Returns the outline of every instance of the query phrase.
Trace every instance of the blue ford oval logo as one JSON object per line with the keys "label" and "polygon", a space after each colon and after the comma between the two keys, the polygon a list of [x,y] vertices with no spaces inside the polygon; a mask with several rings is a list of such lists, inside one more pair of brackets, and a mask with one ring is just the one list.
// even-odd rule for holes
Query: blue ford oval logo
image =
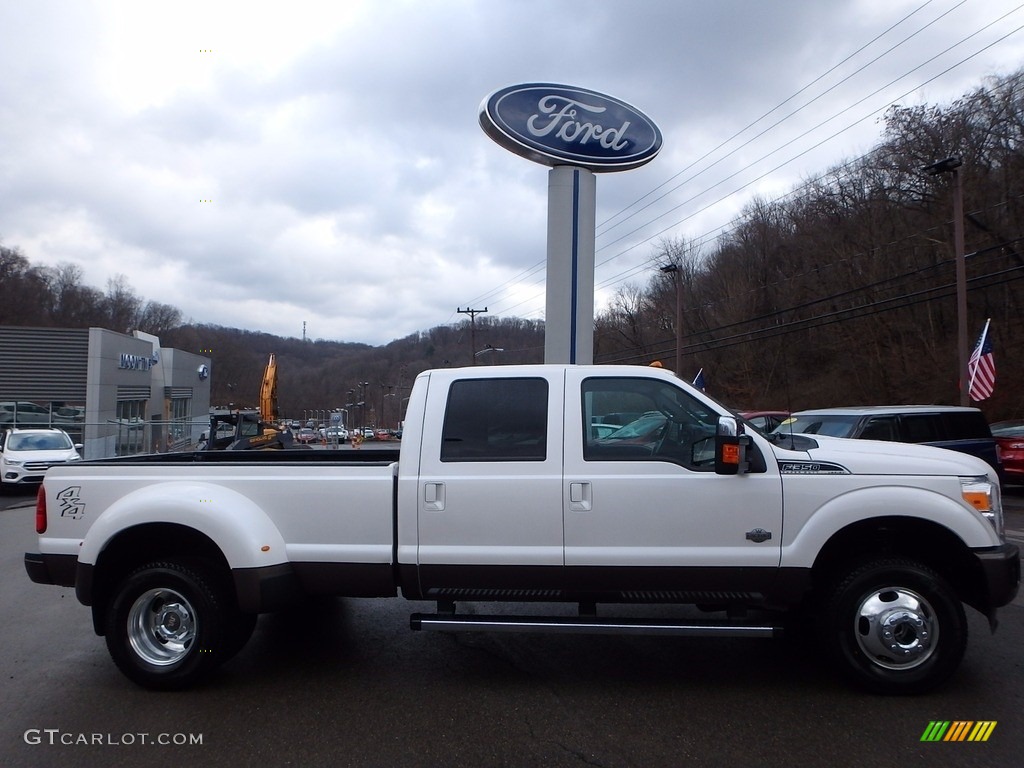
{"label": "blue ford oval logo", "polygon": [[597,172],[621,171],[638,167],[652,160],[660,151],[662,140],[661,131],[646,115],[623,101],[588,89],[556,84],[535,83],[515,85],[500,89],[489,95],[481,104],[479,119],[482,128],[493,140],[510,151],[544,165],[575,165]]}

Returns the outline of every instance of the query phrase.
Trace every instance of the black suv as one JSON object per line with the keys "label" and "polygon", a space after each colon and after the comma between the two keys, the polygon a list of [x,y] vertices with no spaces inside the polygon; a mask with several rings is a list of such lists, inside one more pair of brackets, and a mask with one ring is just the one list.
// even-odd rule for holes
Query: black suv
{"label": "black suv", "polygon": [[1002,481],[1003,471],[996,443],[984,416],[978,408],[950,406],[863,406],[800,411],[794,413],[772,431],[778,434],[801,433],[839,437],[926,444],[958,451],[978,457],[990,464]]}

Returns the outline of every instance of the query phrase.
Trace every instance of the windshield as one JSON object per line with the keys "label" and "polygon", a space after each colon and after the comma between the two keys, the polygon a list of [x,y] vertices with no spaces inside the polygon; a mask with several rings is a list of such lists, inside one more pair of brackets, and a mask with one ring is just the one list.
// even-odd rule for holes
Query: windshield
{"label": "windshield", "polygon": [[838,437],[849,437],[858,422],[860,417],[852,415],[810,414],[808,415],[797,415],[785,420],[773,430],[773,434],[788,434],[792,433],[817,434]]}
{"label": "windshield", "polygon": [[1009,421],[996,423],[991,426],[991,432],[993,436],[1002,437],[1024,437],[1024,421]]}
{"label": "windshield", "polygon": [[15,433],[10,436],[7,443],[8,451],[57,450],[65,450],[73,447],[71,440],[65,433],[59,432],[54,433],[46,432],[38,433]]}

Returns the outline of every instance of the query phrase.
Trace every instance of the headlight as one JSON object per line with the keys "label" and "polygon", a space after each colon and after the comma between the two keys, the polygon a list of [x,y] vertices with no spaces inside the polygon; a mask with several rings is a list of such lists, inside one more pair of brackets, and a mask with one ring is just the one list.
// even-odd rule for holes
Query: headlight
{"label": "headlight", "polygon": [[11,466],[21,466],[24,462],[11,459],[4,457],[2,461],[5,464]]}
{"label": "headlight", "polygon": [[999,487],[983,477],[960,477],[962,496],[965,502],[984,516],[992,525],[1000,539],[1004,539],[1004,520]]}

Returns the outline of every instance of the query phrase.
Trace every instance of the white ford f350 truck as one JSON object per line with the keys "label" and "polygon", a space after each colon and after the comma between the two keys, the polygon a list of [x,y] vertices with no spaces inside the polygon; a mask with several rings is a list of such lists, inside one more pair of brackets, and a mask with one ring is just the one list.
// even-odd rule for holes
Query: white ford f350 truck
{"label": "white ford f350 truck", "polygon": [[[247,642],[258,614],[289,606],[300,595],[397,596],[436,603],[436,611],[411,614],[412,629],[773,636],[795,615],[852,680],[878,693],[922,692],[947,680],[961,661],[967,642],[964,603],[987,615],[994,630],[996,609],[1012,601],[1019,585],[1019,549],[1005,540],[998,480],[982,460],[938,448],[801,435],[768,438],[744,425],[727,409],[662,369],[620,366],[525,366],[433,370],[420,374],[411,393],[401,451],[346,452],[276,450],[180,453],[82,462],[49,469],[37,500],[38,552],[25,554],[26,571],[34,582],[74,587],[119,668],[136,683],[153,688],[181,688],[201,681]],[[656,603],[683,605],[675,618],[617,617],[616,606]],[[457,604],[486,602],[506,607],[504,615],[457,608]],[[566,604],[563,616],[530,609],[532,604]]]}

